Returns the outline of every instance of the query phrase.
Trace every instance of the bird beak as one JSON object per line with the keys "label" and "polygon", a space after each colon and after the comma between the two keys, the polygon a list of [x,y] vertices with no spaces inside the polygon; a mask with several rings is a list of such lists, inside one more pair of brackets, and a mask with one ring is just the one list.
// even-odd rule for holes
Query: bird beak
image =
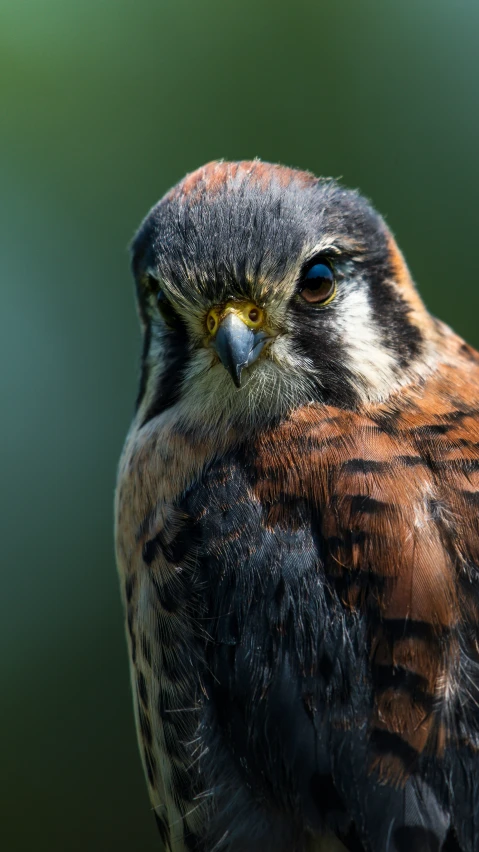
{"label": "bird beak", "polygon": [[243,368],[250,366],[257,359],[269,337],[265,332],[259,329],[253,331],[236,313],[228,312],[221,321],[212,344],[223,365],[229,372],[237,388],[241,386],[241,376]]}

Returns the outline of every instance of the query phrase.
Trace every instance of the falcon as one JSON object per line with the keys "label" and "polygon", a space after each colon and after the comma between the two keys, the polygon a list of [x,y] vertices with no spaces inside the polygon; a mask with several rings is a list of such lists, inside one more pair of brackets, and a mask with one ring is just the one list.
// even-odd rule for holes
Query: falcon
{"label": "falcon", "polygon": [[308,852],[344,849],[354,852],[470,852],[479,849],[479,354],[426,311],[390,229],[365,199],[330,180],[256,160],[251,162],[213,162],[186,176],[147,215],[132,244],[132,264],[144,341],[137,408],[120,463],[116,500],[116,550],[125,611],[138,739],[162,851],[169,852]]}

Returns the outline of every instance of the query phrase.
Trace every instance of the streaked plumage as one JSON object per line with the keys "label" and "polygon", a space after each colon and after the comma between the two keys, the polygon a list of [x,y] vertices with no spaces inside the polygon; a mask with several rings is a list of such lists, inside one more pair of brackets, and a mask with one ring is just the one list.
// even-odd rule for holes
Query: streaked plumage
{"label": "streaked plumage", "polygon": [[[163,848],[172,852],[302,852],[342,846],[354,852],[471,852],[479,849],[478,569],[479,563],[479,355],[425,310],[393,237],[382,220],[359,195],[311,175],[255,161],[251,163],[213,163],[184,178],[148,215],[134,240],[132,253],[144,339],[140,395],[120,465],[116,506],[117,557],[126,611],[133,689],[140,747]],[[327,298],[312,304],[306,290],[321,272]]]}

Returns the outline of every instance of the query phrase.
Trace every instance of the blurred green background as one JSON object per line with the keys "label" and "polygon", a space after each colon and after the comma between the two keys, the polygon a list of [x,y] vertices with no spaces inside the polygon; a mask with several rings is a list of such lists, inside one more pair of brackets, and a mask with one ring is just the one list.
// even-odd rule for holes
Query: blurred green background
{"label": "blurred green background", "polygon": [[139,341],[126,246],[145,211],[184,173],[211,159],[260,157],[338,177],[371,197],[396,233],[429,307],[475,344],[479,344],[477,267],[479,169],[478,50],[479,5],[476,0],[329,0],[240,0],[0,0],[1,388],[1,729],[1,845],[5,850],[116,850],[155,850],[157,841],[136,748],[121,611],[112,547],[112,503],[116,464],[130,417],[136,388]]}

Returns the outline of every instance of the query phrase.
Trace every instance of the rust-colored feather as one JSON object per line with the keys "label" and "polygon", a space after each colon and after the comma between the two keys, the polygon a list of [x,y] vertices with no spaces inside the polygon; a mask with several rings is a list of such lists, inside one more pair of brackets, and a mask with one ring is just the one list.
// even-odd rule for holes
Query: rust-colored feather
{"label": "rust-colored feather", "polygon": [[[478,598],[470,573],[479,560],[479,421],[476,406],[479,399],[479,363],[455,336],[444,330],[444,362],[420,387],[406,388],[382,405],[370,406],[357,413],[313,405],[296,412],[290,420],[257,440],[257,497],[271,506],[269,516],[275,520],[287,514],[287,500],[304,495],[319,508],[326,551],[325,576],[347,608],[362,608],[368,614],[371,661],[376,683],[376,699],[370,735],[385,731],[407,743],[411,760],[426,750],[441,751],[447,741],[455,741],[459,732],[443,725],[448,716],[448,703],[456,688],[460,630],[477,632]],[[405,778],[410,767],[386,750],[373,761],[382,774],[397,782]]]}

